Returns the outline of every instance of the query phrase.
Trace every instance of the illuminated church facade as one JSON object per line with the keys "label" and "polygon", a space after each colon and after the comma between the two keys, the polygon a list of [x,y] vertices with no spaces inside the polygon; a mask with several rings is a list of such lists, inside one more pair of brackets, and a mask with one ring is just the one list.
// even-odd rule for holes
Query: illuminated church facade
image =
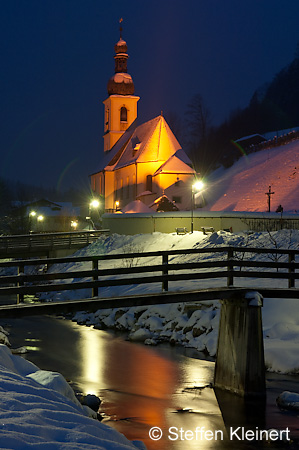
{"label": "illuminated church facade", "polygon": [[[190,209],[191,197],[191,187],[196,174],[187,155],[182,149],[163,116],[161,115],[147,122],[137,126],[137,104],[139,97],[134,94],[134,84],[132,78],[127,72],[127,45],[120,35],[120,39],[115,46],[115,73],[108,82],[108,97],[104,102],[104,153],[99,170],[91,175],[91,187],[94,194],[102,196],[105,200],[105,211],[126,210],[127,205],[139,205],[136,212],[148,209],[157,210],[157,205],[163,200],[167,199],[168,208],[176,210]],[[140,206],[144,204],[144,208],[140,210]]]}

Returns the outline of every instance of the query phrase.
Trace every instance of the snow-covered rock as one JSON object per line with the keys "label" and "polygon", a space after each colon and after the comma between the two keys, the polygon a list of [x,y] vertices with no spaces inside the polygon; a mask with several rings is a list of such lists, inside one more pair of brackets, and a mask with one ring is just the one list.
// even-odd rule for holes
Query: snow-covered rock
{"label": "snow-covered rock", "polygon": [[143,342],[148,339],[152,338],[153,334],[148,329],[144,328],[140,328],[136,330],[129,334],[129,339],[132,341],[138,341]]}
{"label": "snow-covered rock", "polygon": [[0,344],[2,344],[6,345],[10,347],[11,345],[6,333],[5,333],[1,331],[0,332]]}
{"label": "snow-covered rock", "polygon": [[299,393],[295,393],[287,391],[283,391],[278,397],[276,401],[278,406],[281,408],[286,409],[290,409],[294,410],[299,411]]}

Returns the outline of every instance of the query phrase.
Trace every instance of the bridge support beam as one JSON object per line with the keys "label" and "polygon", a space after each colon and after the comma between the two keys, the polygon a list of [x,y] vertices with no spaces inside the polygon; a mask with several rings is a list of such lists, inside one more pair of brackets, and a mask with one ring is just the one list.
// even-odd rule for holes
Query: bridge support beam
{"label": "bridge support beam", "polygon": [[261,309],[262,305],[262,296],[257,292],[249,291],[242,297],[226,300],[222,300],[217,352],[214,380],[215,387],[228,390],[243,396],[265,395],[265,372]]}

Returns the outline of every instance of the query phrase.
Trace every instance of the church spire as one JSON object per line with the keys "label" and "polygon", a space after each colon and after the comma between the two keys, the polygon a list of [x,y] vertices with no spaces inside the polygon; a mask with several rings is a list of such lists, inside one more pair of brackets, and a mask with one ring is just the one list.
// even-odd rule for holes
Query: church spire
{"label": "church spire", "polygon": [[127,73],[127,61],[128,57],[127,50],[127,45],[125,41],[122,37],[122,28],[121,24],[123,20],[119,19],[120,29],[119,27],[120,35],[119,41],[114,45],[115,53],[115,72],[108,82],[107,88],[108,94],[108,98],[103,102],[105,106],[104,135],[104,151],[109,151],[118,140],[124,133],[130,125],[134,122],[137,117],[137,103],[140,98],[134,95],[134,84],[131,75]]}
{"label": "church spire", "polygon": [[120,38],[118,42],[116,44],[114,48],[115,50],[115,57],[114,55],[115,63],[115,73],[127,73],[127,61],[128,57],[127,50],[127,45],[125,41],[124,41],[122,37],[122,33],[123,29],[121,23],[122,25],[123,20],[121,17],[119,21],[120,25],[119,29],[120,33]]}
{"label": "church spire", "polygon": [[126,41],[122,37],[122,33],[123,29],[121,24],[123,20],[122,17],[119,21],[120,25],[120,38],[118,42],[114,45],[115,55],[114,57],[115,61],[115,74],[108,82],[107,90],[108,90],[108,96],[117,94],[120,95],[134,95],[134,84],[131,76],[127,72],[127,61],[129,56],[127,52],[127,45]]}

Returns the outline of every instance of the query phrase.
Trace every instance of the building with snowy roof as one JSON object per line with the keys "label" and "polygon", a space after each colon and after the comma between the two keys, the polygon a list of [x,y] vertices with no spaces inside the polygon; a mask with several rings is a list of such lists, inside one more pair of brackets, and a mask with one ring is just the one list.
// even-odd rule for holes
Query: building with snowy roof
{"label": "building with snowy roof", "polygon": [[105,211],[112,211],[122,209],[136,200],[141,200],[146,206],[155,205],[155,200],[165,195],[179,210],[191,208],[191,186],[196,175],[189,158],[180,145],[163,116],[161,115],[147,122],[137,126],[137,104],[139,97],[134,95],[134,84],[131,76],[127,72],[127,45],[120,35],[120,39],[115,46],[115,74],[110,79],[107,86],[108,98],[103,102],[105,106],[104,121],[104,154],[97,171],[91,175],[91,188],[95,195],[102,195],[105,199]]}

